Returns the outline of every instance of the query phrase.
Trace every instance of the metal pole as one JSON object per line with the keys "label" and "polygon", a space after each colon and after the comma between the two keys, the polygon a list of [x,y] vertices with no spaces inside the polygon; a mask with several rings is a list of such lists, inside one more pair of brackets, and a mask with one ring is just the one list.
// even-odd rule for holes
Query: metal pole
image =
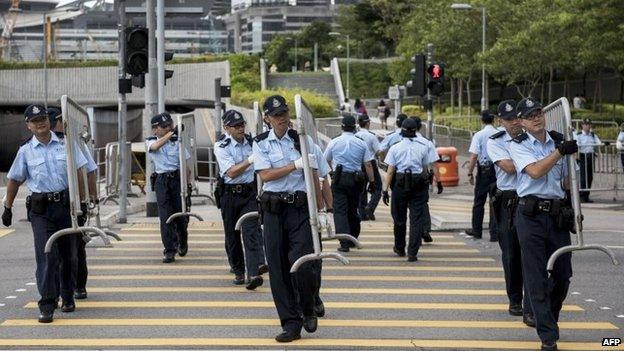
{"label": "metal pole", "polygon": [[298,70],[298,40],[299,39],[295,38],[295,72],[299,71]]}
{"label": "metal pole", "polygon": [[346,35],[347,39],[347,82],[346,97],[349,98],[350,96],[350,49],[350,38],[349,34]]}
{"label": "metal pole", "polygon": [[318,68],[318,44],[316,41],[314,44],[314,72],[316,72]]}
{"label": "metal pole", "polygon": [[48,106],[47,104],[48,98],[48,83],[47,60],[47,32],[46,28],[47,20],[47,13],[48,12],[44,11],[43,16],[42,28],[43,28],[43,54],[44,78],[44,106],[47,110]]}
{"label": "metal pole", "polygon": [[[156,21],[155,4],[154,0],[146,0],[146,22],[148,30],[148,73],[146,76],[145,99],[145,108],[143,118],[143,137],[145,138],[152,134],[151,125],[151,117],[155,116],[158,112],[158,83],[157,66],[156,43],[155,30],[156,32]],[[145,186],[146,198],[146,217],[158,217],[158,207],[155,192],[151,190],[151,186]],[[154,165],[151,159],[150,153],[146,151],[146,166],[145,171],[146,181],[149,180],[151,175],[154,171]]]}
{"label": "metal pole", "polygon": [[[119,185],[119,214],[118,223],[127,223],[126,207],[127,203],[127,176],[126,171],[127,163],[126,136],[127,110],[126,93],[118,93],[118,130],[119,152],[119,165],[118,169]],[[126,79],[126,74],[124,65],[126,48],[125,41],[126,15],[125,0],[118,1],[118,14],[119,18],[118,29],[119,53],[118,67],[119,75],[119,79]]]}
{"label": "metal pole", "polygon": [[164,0],[157,0],[157,7],[156,11],[157,23],[157,31],[156,36],[157,40],[157,44],[158,88],[158,109],[159,113],[165,112],[165,63],[164,59],[165,51],[165,40],[164,15],[165,17],[164,8]]}
{"label": "metal pole", "polygon": [[[482,83],[481,90],[482,88],[481,109],[482,111],[488,108],[488,103],[486,97],[486,78],[485,63],[482,63]],[[484,54],[486,50],[486,11],[485,7],[481,7],[482,13],[482,53]]]}
{"label": "metal pole", "polygon": [[[428,87],[427,92],[425,105],[427,110],[427,139],[432,140],[433,138],[433,102],[431,92]],[[428,43],[427,46],[427,66],[433,64],[434,47],[432,43]]]}

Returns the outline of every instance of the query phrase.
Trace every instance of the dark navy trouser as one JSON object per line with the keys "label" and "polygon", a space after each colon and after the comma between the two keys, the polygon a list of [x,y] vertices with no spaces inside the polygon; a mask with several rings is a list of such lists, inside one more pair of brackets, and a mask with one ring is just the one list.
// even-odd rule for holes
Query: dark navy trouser
{"label": "dark navy trouser", "polygon": [[[489,191],[491,186],[496,183],[496,178],[492,165],[492,169],[487,174],[482,171],[483,167],[478,165],[478,170],[475,182],[474,195],[474,200],[472,214],[472,231],[478,236],[482,235],[483,225],[483,219],[485,211],[484,207],[486,203]],[[498,239],[497,227],[492,209],[490,208],[489,224],[490,236],[491,239]]]}
{"label": "dark navy trouser", "polygon": [[533,308],[537,332],[542,342],[547,343],[556,342],[559,338],[558,318],[569,287],[569,279],[572,275],[571,253],[562,254],[556,261],[550,278],[546,268],[548,260],[552,253],[561,247],[570,245],[571,241],[569,232],[556,227],[554,219],[547,213],[542,212],[532,216],[523,214],[524,205],[518,205],[516,226],[522,253],[522,263],[525,285],[528,291]]}
{"label": "dark navy trouser", "polygon": [[169,174],[158,174],[155,186],[160,224],[161,239],[164,246],[164,253],[172,252],[176,252],[180,243],[185,244],[188,239],[188,230],[187,232],[188,221],[188,217],[179,217],[175,219],[169,224],[166,223],[167,219],[174,213],[178,213],[182,211],[181,196],[180,197],[181,189],[179,176],[169,176]]}
{"label": "dark navy trouser", "polygon": [[[343,172],[338,182],[332,182],[333,211],[333,215],[335,226],[335,232],[342,234],[349,234],[355,238],[359,237],[361,226],[361,220],[358,213],[358,208],[360,201],[360,197],[362,189],[362,183],[355,182],[355,175]],[[339,244],[343,247],[350,247],[354,245],[350,242],[342,239]]]}
{"label": "dark navy trouser", "polygon": [[409,243],[407,250],[408,256],[416,256],[422,243],[422,236],[425,229],[426,222],[425,217],[426,212],[425,209],[428,199],[428,188],[414,191],[406,191],[399,186],[395,185],[392,189],[391,200],[391,212],[394,223],[394,246],[400,250],[404,249],[406,245],[407,217],[407,210],[409,209],[410,232]]}
{"label": "dark navy trouser", "polygon": [[377,207],[382,195],[382,181],[381,176],[379,170],[375,161],[373,160],[372,162],[375,188],[375,191],[370,196],[370,201],[368,198],[368,192],[365,188],[361,195],[359,206],[359,212],[360,216],[365,216],[365,208],[369,208],[371,212],[374,212]]}
{"label": "dark navy trouser", "polygon": [[79,237],[74,234],[65,235],[57,239],[52,246],[52,250],[48,254],[44,253],[45,245],[50,236],[59,230],[71,227],[71,219],[69,210],[62,202],[57,203],[49,203],[44,214],[38,214],[30,210],[31,225],[33,230],[36,264],[36,278],[38,290],[41,297],[38,303],[40,311],[48,313],[53,312],[56,307],[59,296],[66,302],[73,302],[76,266],[76,246],[75,241]]}

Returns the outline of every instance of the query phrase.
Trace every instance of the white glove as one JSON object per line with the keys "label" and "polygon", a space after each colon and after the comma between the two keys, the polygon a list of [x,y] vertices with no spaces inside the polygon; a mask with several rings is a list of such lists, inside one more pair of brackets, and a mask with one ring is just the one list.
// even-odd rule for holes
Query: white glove
{"label": "white glove", "polygon": [[[308,155],[310,166],[313,169],[318,169],[317,161],[316,159],[316,155],[312,154],[308,154]],[[303,169],[303,160],[304,159],[300,158],[296,160],[295,159],[294,164],[296,169]]]}
{"label": "white glove", "polygon": [[253,164],[254,160],[253,154],[249,154],[251,155],[247,158],[247,161],[251,164]]}
{"label": "white glove", "polygon": [[327,213],[324,211],[319,211],[318,214],[318,220],[319,228],[322,229],[327,227],[329,223],[327,216]]}

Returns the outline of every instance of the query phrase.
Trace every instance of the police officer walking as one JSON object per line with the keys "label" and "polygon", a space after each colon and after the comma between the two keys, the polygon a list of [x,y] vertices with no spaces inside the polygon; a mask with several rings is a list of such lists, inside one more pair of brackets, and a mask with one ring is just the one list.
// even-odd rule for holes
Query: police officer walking
{"label": "police officer walking", "polygon": [[390,147],[402,140],[401,131],[401,127],[403,120],[407,119],[407,115],[401,113],[397,116],[396,120],[396,124],[397,128],[392,132],[386,135],[380,144],[380,159],[383,160],[388,151]]}
{"label": "police officer walking", "polygon": [[[290,120],[289,108],[283,96],[275,95],[266,99],[263,105],[264,114],[268,115],[272,129],[257,136],[253,145],[253,154],[254,168],[263,181],[263,192],[260,198],[260,204],[263,215],[263,228],[266,254],[268,264],[271,289],[283,331],[274,338],[279,342],[290,342],[300,338],[301,328],[311,333],[316,331],[318,323],[315,308],[319,280],[320,268],[319,261],[310,261],[301,265],[296,273],[290,274],[291,265],[300,257],[314,252],[307,200],[299,137],[296,131],[288,128]],[[312,168],[318,168],[316,164],[317,156],[310,153],[309,157]],[[317,192],[317,204],[322,204],[321,193]],[[314,180],[318,190],[318,174],[314,171]],[[308,137],[310,145],[313,141]]]}
{"label": "police officer walking", "polygon": [[[359,206],[360,196],[368,179],[368,188],[370,192],[374,192],[374,178],[371,162],[374,157],[365,141],[354,134],[356,121],[352,115],[347,115],[342,118],[342,127],[343,133],[330,141],[324,153],[324,158],[332,165],[333,173],[331,186],[333,199],[335,229],[337,233],[347,233],[358,239],[360,232],[360,218],[357,212]],[[338,251],[348,252],[353,243],[342,239]],[[362,173],[362,168],[366,170],[366,174]]]}
{"label": "police officer walking", "polygon": [[571,155],[577,152],[578,148],[575,140],[565,141],[560,133],[545,130],[545,119],[541,104],[536,99],[527,98],[520,101],[516,109],[526,132],[515,138],[510,147],[511,155],[517,174],[517,191],[519,198],[516,221],[516,227],[521,248],[524,280],[533,308],[537,333],[542,341],[541,350],[556,350],[559,337],[558,321],[563,302],[568,292],[569,280],[572,275],[571,253],[565,253],[557,259],[550,277],[546,271],[547,261],[554,251],[571,243],[570,232],[574,223],[574,213],[565,200],[565,186],[569,172],[563,159],[565,155]]}
{"label": "police officer walking", "polygon": [[[67,165],[67,156],[64,146],[56,135],[50,131],[50,122],[46,109],[40,105],[30,105],[25,112],[26,125],[34,135],[20,147],[8,174],[7,194],[3,202],[4,210],[2,217],[3,225],[10,226],[12,222],[12,207],[20,185],[26,181],[31,194],[28,200],[30,204],[29,214],[34,237],[37,287],[41,297],[38,303],[40,311],[39,323],[49,323],[53,321],[53,316],[59,296],[62,298],[62,312],[71,312],[75,310],[74,295],[74,287],[75,279],[72,275],[72,270],[63,270],[63,274],[59,274],[61,266],[75,266],[76,235],[65,235],[56,240],[49,254],[44,253],[45,245],[50,236],[59,230],[71,227],[71,214],[70,216]],[[76,168],[84,167],[87,162],[80,152],[76,152]],[[66,259],[75,261],[68,265],[63,263]]]}
{"label": "police officer walking", "polygon": [[531,327],[535,327],[531,303],[528,294],[523,294],[522,254],[515,225],[515,215],[518,199],[516,191],[516,170],[510,152],[510,146],[512,139],[523,133],[521,123],[517,116],[515,100],[505,100],[498,105],[498,115],[500,123],[505,129],[492,135],[487,142],[488,155],[494,164],[497,178],[496,189],[492,202],[492,206],[498,227],[499,239],[499,244],[502,254],[502,262],[505,275],[506,289],[509,300],[509,314],[516,316],[523,316],[523,322]]}
{"label": "police officer walking", "polygon": [[[185,256],[188,250],[188,218],[184,217],[175,218],[170,224],[165,223],[171,215],[182,211],[180,176],[189,176],[180,174],[180,164],[178,143],[176,131],[173,126],[173,120],[169,113],[165,112],[152,117],[151,122],[154,135],[146,139],[146,146],[155,165],[155,172],[152,176],[152,186],[155,190],[157,198],[158,211],[160,222],[161,239],[164,246],[164,251],[163,263],[174,263],[176,251],[180,256]],[[186,159],[191,158],[187,150]]]}
{"label": "police officer walking", "polygon": [[[417,123],[415,119],[409,118],[402,121],[402,140],[390,148],[386,157],[388,168],[383,190],[383,201],[387,206],[390,201],[389,189],[392,190],[391,212],[394,223],[394,252],[401,257],[405,257],[405,240],[407,224],[407,213],[408,207],[410,212],[410,231],[409,244],[407,248],[408,262],[418,261],[417,256],[421,244],[424,227],[425,205],[428,200],[428,190],[430,182],[430,176],[427,167],[439,159],[437,152],[427,140],[416,136]],[[438,177],[437,170],[434,169],[434,177],[437,183],[439,195],[443,189]]]}
{"label": "police officer walking", "polygon": [[[496,181],[494,166],[487,153],[487,142],[488,138],[499,131],[492,125],[495,116],[488,110],[483,110],[480,118],[485,126],[473,136],[469,150],[471,154],[468,167],[469,171],[468,173],[470,184],[475,186],[474,191],[474,198],[472,214],[472,228],[465,233],[476,239],[481,239],[483,226],[484,208],[489,192],[495,185]],[[492,210],[490,210],[490,241],[494,242],[498,240],[497,228]],[[476,184],[473,174],[474,167],[477,166]]]}
{"label": "police officer walking", "polygon": [[[579,150],[580,182],[580,189],[590,189],[592,185],[593,180],[594,166],[595,148],[602,143],[596,133],[591,130],[592,124],[590,118],[586,118],[581,122],[582,130],[578,132],[575,136],[578,144]],[[592,203],[593,201],[589,199],[590,192],[587,190],[582,190],[580,194],[581,201],[588,203]]]}
{"label": "police officer walking", "polygon": [[[234,284],[241,285],[245,283],[245,267],[249,278],[246,286],[247,290],[253,290],[262,285],[264,280],[260,274],[268,272],[264,257],[264,251],[261,246],[258,222],[253,220],[249,220],[242,223],[241,231],[235,230],[236,223],[241,216],[249,212],[257,212],[257,204],[256,200],[257,190],[253,167],[252,140],[251,135],[245,133],[245,127],[246,123],[241,113],[234,110],[228,110],[223,117],[223,124],[227,134],[215,144],[214,152],[219,165],[220,174],[224,181],[221,197],[218,199],[224,224],[226,250],[229,262],[235,274]],[[241,232],[244,244],[244,256],[241,238]]]}
{"label": "police officer walking", "polygon": [[[425,205],[424,225],[423,223],[424,228],[422,238],[424,242],[429,243],[433,242],[433,239],[430,233],[431,231],[431,219],[430,210],[428,204],[428,200]],[[435,149],[435,143],[433,139],[431,140],[426,139],[420,131],[422,128],[422,121],[420,117],[416,116],[409,117],[413,119],[417,122],[416,136],[425,140]]]}
{"label": "police officer walking", "polygon": [[[86,285],[88,276],[88,270],[86,256],[86,243],[81,237],[75,238],[76,246],[76,267],[67,267],[63,266],[61,270],[71,269],[75,274],[76,283],[75,284],[75,291],[74,295],[75,299],[87,299]],[[90,153],[82,153],[87,162],[86,167],[89,192],[91,199],[87,199],[96,205],[99,201],[97,197],[96,171],[98,167]],[[51,129],[63,143],[65,138],[62,120],[63,118],[61,111],[57,108],[53,107],[49,107],[47,111],[49,116]],[[77,218],[78,225],[83,227],[86,222],[88,215],[88,204],[86,201],[81,203],[81,210],[83,215]]]}
{"label": "police officer walking", "polygon": [[[361,220],[376,220],[374,213],[381,198],[382,180],[377,164],[377,162],[374,158],[371,163],[374,179],[374,190],[371,194],[370,201],[368,198],[369,191],[365,189],[362,193],[359,205],[359,213]],[[378,136],[369,130],[370,126],[370,119],[368,115],[358,115],[358,122],[360,129],[355,135],[357,137],[365,141],[373,157],[381,151]]]}

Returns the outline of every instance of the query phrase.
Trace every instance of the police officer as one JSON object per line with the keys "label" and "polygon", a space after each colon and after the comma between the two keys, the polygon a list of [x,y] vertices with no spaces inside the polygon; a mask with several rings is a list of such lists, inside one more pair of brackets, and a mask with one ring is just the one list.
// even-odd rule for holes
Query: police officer
{"label": "police officer", "polygon": [[[253,145],[254,168],[263,181],[263,192],[260,198],[260,204],[263,215],[263,228],[266,254],[268,264],[271,289],[283,331],[275,339],[279,342],[290,342],[299,338],[302,326],[309,333],[317,330],[317,317],[314,310],[318,288],[320,269],[319,261],[310,261],[301,265],[296,273],[290,274],[290,267],[299,258],[314,251],[307,203],[305,182],[298,134],[293,130],[288,128],[290,119],[289,108],[284,98],[276,94],[266,99],[263,105],[264,114],[268,115],[272,129],[257,136]],[[315,154],[310,154],[311,167],[317,168]],[[322,204],[321,193],[317,192],[317,204]],[[319,181],[315,171],[315,182]],[[308,138],[310,146],[312,141]]]}
{"label": "police officer", "polygon": [[[59,275],[59,269],[65,260],[75,260],[75,235],[65,235],[55,241],[49,254],[44,253],[45,245],[50,236],[59,230],[71,227],[71,214],[70,216],[67,165],[67,155],[64,146],[56,135],[50,131],[50,124],[46,109],[40,105],[29,105],[25,112],[26,125],[34,135],[20,147],[8,174],[7,194],[3,203],[4,209],[2,219],[4,226],[10,226],[12,221],[12,206],[21,184],[26,181],[31,194],[29,214],[33,231],[37,269],[36,274],[37,285],[41,298],[38,303],[40,311],[39,323],[49,323],[53,321],[53,315],[59,296],[63,299],[62,312],[71,312],[75,310],[74,295],[74,279],[71,275],[72,270],[65,270]],[[86,166],[86,161],[80,152],[76,152],[76,168]]]}
{"label": "police officer", "polygon": [[[495,186],[496,178],[494,166],[487,153],[487,142],[488,138],[499,131],[492,125],[495,117],[489,110],[484,110],[481,115],[481,119],[484,126],[480,131],[474,134],[469,150],[471,154],[468,167],[469,171],[468,173],[470,184],[475,186],[474,191],[474,198],[472,214],[472,228],[465,233],[476,239],[482,239],[484,208],[490,190]],[[494,242],[498,240],[498,235],[493,211],[490,211],[490,241]],[[476,185],[473,173],[474,167],[477,166]]]}
{"label": "police officer", "polygon": [[[154,135],[146,139],[146,146],[154,163],[156,176],[152,180],[152,185],[156,192],[161,235],[161,239],[164,246],[164,252],[163,263],[174,263],[176,251],[180,256],[185,256],[188,250],[188,217],[178,217],[169,224],[165,223],[171,215],[183,211],[180,196],[181,191],[180,184],[180,176],[189,176],[180,174],[179,148],[176,131],[173,126],[173,119],[169,113],[165,112],[151,118],[151,122]],[[191,158],[187,150],[186,159]]]}
{"label": "police officer", "polygon": [[[374,158],[371,162],[373,171],[374,181],[374,190],[371,194],[370,201],[368,198],[368,192],[366,189],[362,192],[359,207],[359,213],[361,220],[376,220],[374,213],[381,198],[382,180],[377,166],[377,162]],[[370,131],[370,119],[368,115],[364,114],[358,116],[359,131],[355,135],[355,136],[365,141],[370,151],[373,156],[377,155],[380,151],[380,144],[377,135]]]}
{"label": "police officer", "polygon": [[[596,133],[591,130],[592,124],[590,118],[586,118],[581,122],[582,130],[578,132],[575,136],[578,144],[579,150],[580,182],[580,189],[590,189],[592,185],[593,180],[594,166],[595,148],[602,143]],[[590,192],[586,190],[580,192],[580,197],[583,202],[591,203],[593,201],[589,199]]]}
{"label": "police officer", "polygon": [[[75,273],[76,282],[74,295],[75,299],[87,299],[86,285],[88,276],[88,270],[86,258],[86,243],[81,237],[75,238],[77,261],[75,267],[62,267],[63,271],[70,269]],[[87,199],[92,203],[97,204],[99,200],[97,196],[96,172],[98,168],[91,154],[87,152],[82,154],[87,161],[86,169],[89,192],[91,199]],[[65,137],[62,120],[63,116],[60,110],[54,107],[49,107],[47,111],[49,116],[51,129],[63,144]],[[81,210],[83,215],[77,218],[78,226],[83,226],[86,222],[88,214],[88,206],[87,202],[81,202]]]}
{"label": "police officer", "polygon": [[[424,228],[422,236],[423,241],[429,243],[433,242],[433,239],[430,233],[431,231],[431,219],[430,210],[428,204],[428,200],[425,205],[424,225],[423,223]],[[435,143],[433,139],[431,140],[426,139],[421,132],[422,126],[422,120],[417,116],[409,117],[413,119],[417,122],[416,136],[425,140],[435,149]]]}
{"label": "police officer", "polygon": [[[265,273],[269,270],[264,261],[264,253],[258,235],[259,226],[257,221],[250,220],[243,222],[241,231],[236,231],[235,225],[239,218],[246,213],[258,211],[256,199],[257,187],[254,176],[251,134],[245,134],[245,127],[246,123],[241,113],[234,110],[229,110],[224,114],[223,123],[227,135],[215,144],[214,152],[219,165],[220,174],[224,181],[223,194],[219,199],[225,232],[225,243],[230,265],[234,270],[235,278],[233,283],[237,285],[245,284],[245,267],[249,278],[246,288],[252,291],[263,284],[261,273]],[[241,239],[241,232],[244,244],[244,255]]]}
{"label": "police officer", "polygon": [[521,254],[521,250],[515,225],[515,215],[518,199],[516,191],[516,171],[509,151],[512,139],[523,133],[521,122],[517,117],[515,100],[505,100],[500,103],[497,110],[500,124],[506,129],[492,135],[487,142],[487,148],[488,154],[495,166],[497,180],[495,193],[493,197],[492,206],[498,227],[499,237],[499,244],[502,254],[502,262],[505,275],[506,289],[509,300],[509,314],[516,316],[523,316],[524,323],[530,326],[535,327],[531,303],[528,294],[523,294],[523,280]]}
{"label": "police officer", "polygon": [[[437,152],[427,140],[416,136],[417,121],[411,118],[403,120],[401,133],[403,138],[400,142],[391,147],[386,157],[388,168],[383,191],[383,201],[388,206],[390,199],[388,189],[392,189],[391,213],[394,223],[394,252],[401,257],[405,257],[405,242],[407,209],[410,209],[410,235],[407,253],[409,262],[417,261],[417,256],[421,243],[424,227],[425,205],[428,200],[428,189],[430,182],[430,176],[427,167],[439,159]],[[438,190],[438,194],[442,192],[442,185],[439,181],[437,170],[434,169]]]}
{"label": "police officer", "polygon": [[533,308],[537,332],[542,342],[541,350],[556,350],[559,337],[558,320],[560,311],[569,287],[569,279],[572,275],[571,254],[567,253],[560,256],[556,261],[550,278],[546,269],[547,261],[552,253],[563,246],[570,245],[570,231],[573,226],[574,213],[564,199],[565,193],[564,187],[569,172],[564,161],[564,156],[576,153],[578,148],[575,140],[565,141],[560,133],[545,131],[545,119],[540,102],[533,98],[527,98],[520,101],[516,109],[526,132],[515,138],[510,147],[511,155],[517,174],[517,192],[520,200],[516,216],[516,227],[521,248],[524,279]]}
{"label": "police officer", "polygon": [[401,136],[401,125],[404,120],[407,119],[407,115],[401,113],[397,116],[396,120],[396,124],[397,128],[392,132],[385,136],[380,145],[380,159],[383,160],[389,149],[393,145],[401,141],[402,137]]}
{"label": "police officer", "polygon": [[[351,115],[347,115],[342,118],[342,134],[330,141],[324,153],[324,158],[333,166],[332,189],[335,229],[337,233],[347,233],[358,239],[360,231],[360,219],[357,212],[361,193],[368,179],[368,190],[374,192],[374,177],[371,162],[374,156],[368,147],[366,142],[355,135],[356,119]],[[338,251],[349,252],[352,243],[341,239]],[[364,166],[366,175],[361,171]]]}

